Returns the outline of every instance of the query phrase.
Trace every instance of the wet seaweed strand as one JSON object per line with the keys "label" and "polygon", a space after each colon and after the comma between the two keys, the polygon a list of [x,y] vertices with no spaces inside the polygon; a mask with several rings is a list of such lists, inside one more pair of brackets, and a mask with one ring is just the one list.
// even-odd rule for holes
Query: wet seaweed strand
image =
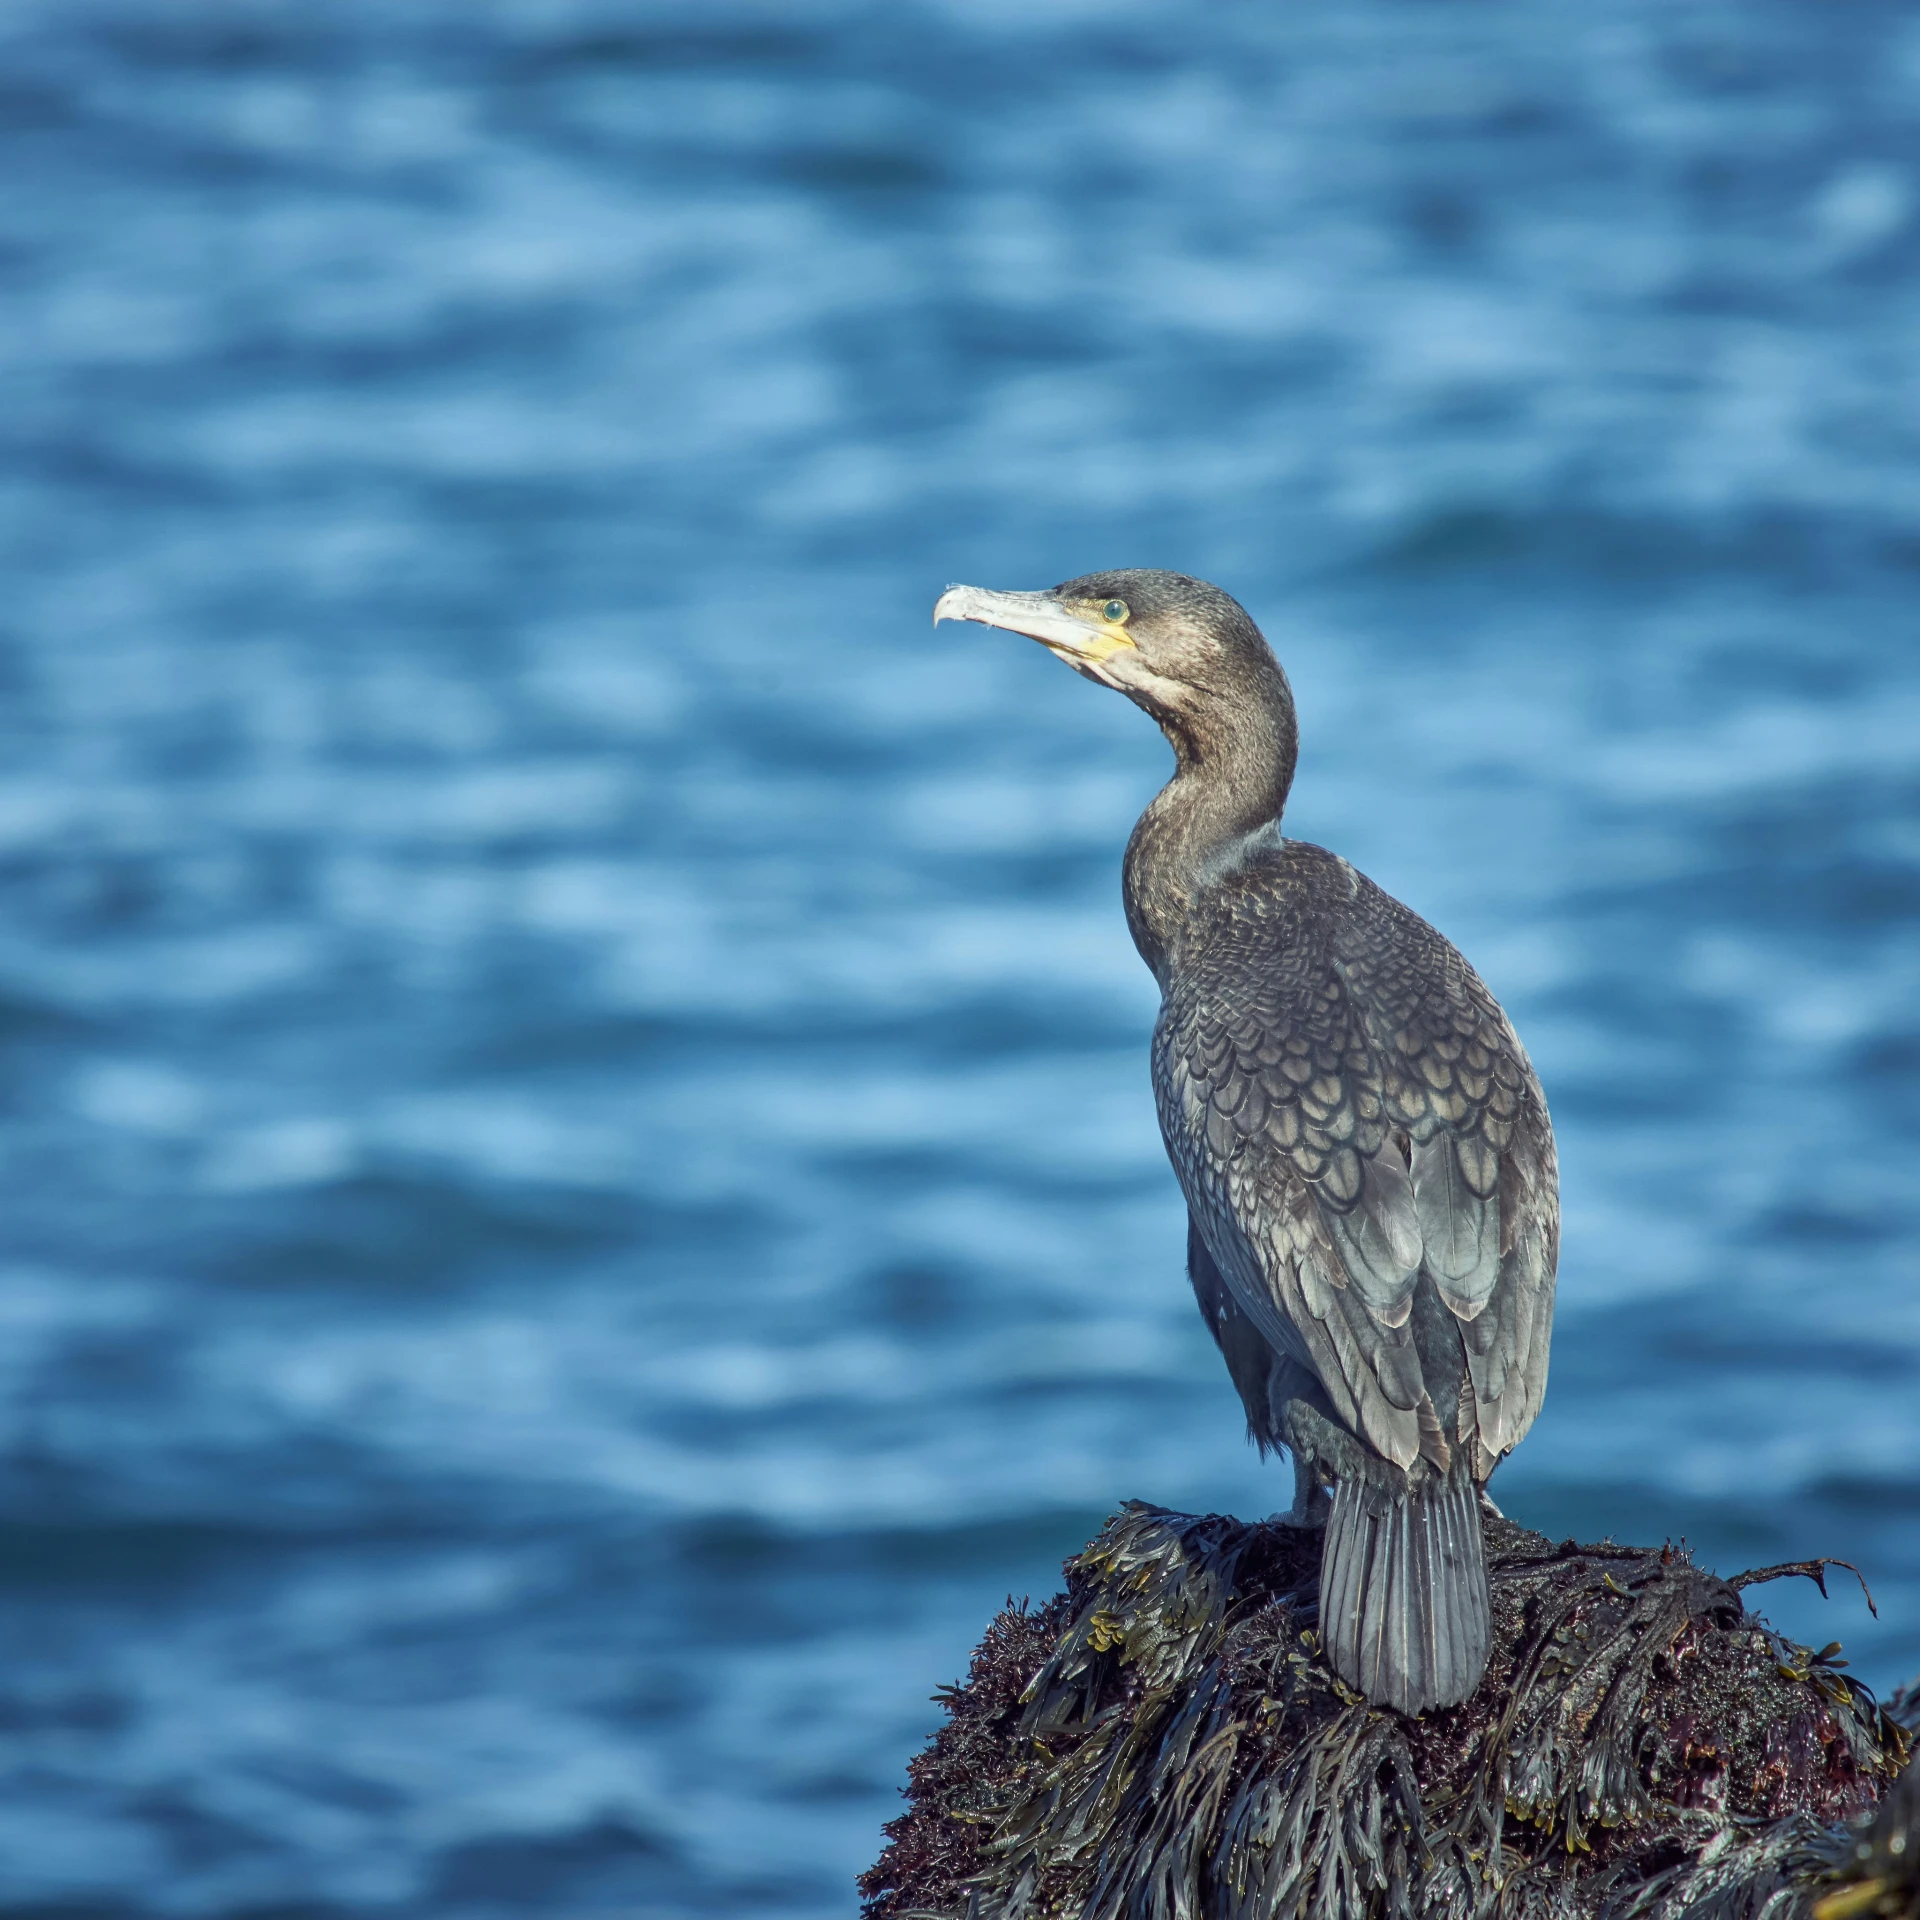
{"label": "wet seaweed strand", "polygon": [[[1653,1920],[1784,1920],[1866,1878],[1848,1822],[1870,1811],[1909,1757],[1910,1728],[1846,1673],[1836,1645],[1816,1654],[1785,1640],[1744,1608],[1739,1585],[1696,1568],[1682,1551],[1552,1542],[1499,1520],[1488,1524],[1496,1642],[1485,1682],[1466,1705],[1411,1721],[1366,1705],[1326,1669],[1314,1630],[1318,1549],[1313,1535],[1129,1504],[1067,1568],[1067,1591],[1037,1612],[1010,1605],[987,1631],[964,1686],[944,1692],[950,1718],[910,1769],[909,1812],[888,1826],[889,1848],[861,1883],[869,1920],[1476,1920]],[[1892,1920],[1884,1886],[1822,1920]]]}

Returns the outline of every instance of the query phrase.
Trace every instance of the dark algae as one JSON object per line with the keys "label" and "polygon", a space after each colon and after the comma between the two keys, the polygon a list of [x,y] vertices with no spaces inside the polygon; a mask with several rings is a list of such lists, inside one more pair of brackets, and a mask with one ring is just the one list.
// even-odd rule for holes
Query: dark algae
{"label": "dark algae", "polygon": [[986,1632],[964,1685],[942,1691],[949,1719],[910,1768],[909,1811],[888,1826],[888,1849],[861,1882],[868,1920],[1232,1920],[1591,1915],[1601,1920],[1818,1920],[1912,1920],[1911,1780],[1888,1792],[1909,1756],[1917,1699],[1878,1703],[1831,1646],[1816,1652],[1787,1640],[1744,1605],[1743,1588],[1817,1563],[1723,1579],[1696,1566],[1684,1548],[1559,1543],[1489,1514],[1486,1523],[1494,1639],[1485,1679],[1465,1704],[1412,1718],[1369,1705],[1327,1668],[1315,1628],[1320,1538],[1277,1522],[1249,1523],[1128,1504],[1067,1568],[1067,1591],[1037,1609],[1010,1603]]}

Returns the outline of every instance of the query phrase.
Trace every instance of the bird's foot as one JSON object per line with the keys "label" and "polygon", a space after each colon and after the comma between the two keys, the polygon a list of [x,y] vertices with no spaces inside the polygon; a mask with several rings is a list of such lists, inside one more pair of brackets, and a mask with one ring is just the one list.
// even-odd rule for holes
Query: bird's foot
{"label": "bird's foot", "polygon": [[1484,1515],[1503,1520],[1507,1518],[1483,1486],[1477,1491],[1481,1510]]}
{"label": "bird's foot", "polygon": [[1273,1515],[1274,1524],[1305,1531],[1318,1531],[1326,1526],[1331,1511],[1331,1499],[1326,1487],[1298,1488],[1293,1505],[1287,1511]]}

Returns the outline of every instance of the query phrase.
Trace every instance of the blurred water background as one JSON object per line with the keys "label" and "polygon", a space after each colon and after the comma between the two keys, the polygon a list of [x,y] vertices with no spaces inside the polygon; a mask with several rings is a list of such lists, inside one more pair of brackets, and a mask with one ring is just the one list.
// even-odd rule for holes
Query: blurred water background
{"label": "blurred water background", "polygon": [[1222,580],[1262,619],[1296,681],[1306,740],[1291,828],[1342,851],[1459,941],[1512,1009],[1555,1107],[1567,1234],[1551,1397],[1498,1490],[1510,1512],[1557,1535],[1681,1536],[1722,1570],[1825,1550],[1859,1561],[1881,1604],[1775,1586],[1768,1613],[1884,1685],[1920,1670],[1920,761],[1920,21],[1897,4],[1201,4],[792,0],[13,0],[1,17],[0,642],[0,1913],[43,1916],[844,1915],[945,1681],[1006,1593],[1053,1591],[1059,1561],[1123,1496],[1257,1514],[1286,1501],[1285,1473],[1258,1467],[1181,1275],[1183,1224],[1145,1080],[1152,991],[1120,921],[1118,852],[1167,755],[1145,718],[1011,636],[927,625],[946,581],[1033,587],[1103,565],[1161,564]]}

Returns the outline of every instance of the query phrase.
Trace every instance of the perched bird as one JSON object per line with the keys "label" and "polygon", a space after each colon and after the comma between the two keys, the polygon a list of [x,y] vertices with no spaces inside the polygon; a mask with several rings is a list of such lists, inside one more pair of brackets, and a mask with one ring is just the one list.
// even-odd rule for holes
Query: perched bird
{"label": "perched bird", "polygon": [[1189,1276],[1262,1450],[1286,1448],[1297,1475],[1291,1524],[1324,1527],[1319,1633],[1334,1671],[1372,1700],[1411,1713],[1464,1701],[1483,1675],[1491,1629],[1480,1510],[1486,1479],[1532,1424],[1545,1392],[1558,1237],[1557,1167],[1548,1110],[1528,1059],[1496,999],[1449,941],[1334,853],[1284,836],[1280,822],[1297,761],[1296,711],[1288,679],[1250,616],[1220,588],[1173,572],[1127,569],[1085,576],[1043,593],[950,587],[934,612],[1030,635],[1084,676],[1125,694],[1157,721],[1175,752],[1175,773],[1135,824],[1124,858],[1124,898],[1130,933],[1163,992],[1151,1053],[1162,1134],[1189,1209]]}

